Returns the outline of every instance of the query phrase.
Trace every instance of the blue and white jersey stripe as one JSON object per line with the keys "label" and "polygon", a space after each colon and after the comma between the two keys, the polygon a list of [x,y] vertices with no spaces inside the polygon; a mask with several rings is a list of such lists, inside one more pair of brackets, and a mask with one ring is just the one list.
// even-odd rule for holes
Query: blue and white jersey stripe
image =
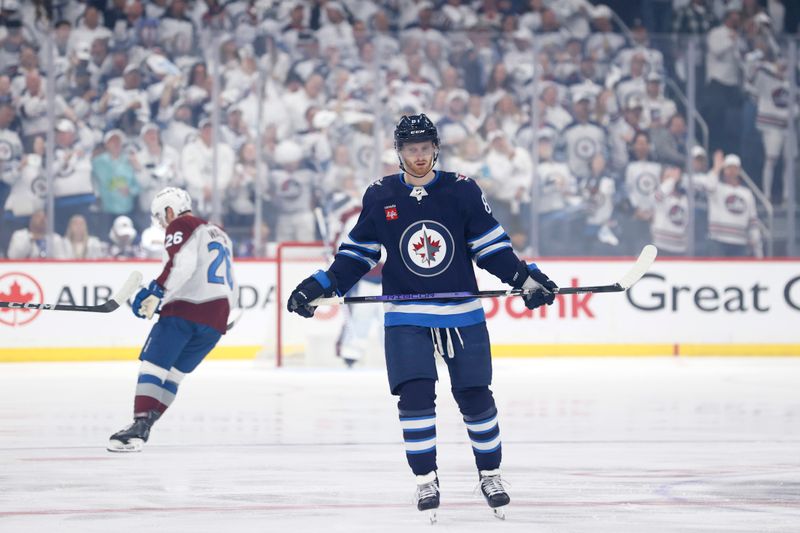
{"label": "blue and white jersey stripe", "polygon": [[471,252],[474,253],[478,251],[487,245],[500,239],[507,235],[505,231],[499,223],[493,228],[479,236],[468,240],[468,246]]}
{"label": "blue and white jersey stripe", "polygon": [[366,264],[371,269],[377,265],[377,261],[355,250],[349,249],[340,249],[336,256],[341,255],[353,258]]}
{"label": "blue and white jersey stripe", "polygon": [[468,246],[476,262],[502,250],[511,247],[510,239],[501,225],[497,224],[494,228],[475,238],[468,241]]}
{"label": "blue and white jersey stripe", "polygon": [[512,246],[510,240],[504,240],[485,247],[476,253],[474,254],[474,258],[476,262],[477,262],[504,249],[511,248]]}
{"label": "blue and white jersey stripe", "polygon": [[485,314],[481,302],[477,299],[471,299],[447,303],[441,302],[384,302],[384,320],[385,326],[413,325],[427,327],[463,327],[478,324],[485,321]]}
{"label": "blue and white jersey stripe", "polygon": [[352,238],[351,234],[349,234],[342,239],[340,246],[345,246],[354,248],[366,254],[377,256],[376,258],[380,258],[381,247],[380,243],[374,242],[361,242]]}

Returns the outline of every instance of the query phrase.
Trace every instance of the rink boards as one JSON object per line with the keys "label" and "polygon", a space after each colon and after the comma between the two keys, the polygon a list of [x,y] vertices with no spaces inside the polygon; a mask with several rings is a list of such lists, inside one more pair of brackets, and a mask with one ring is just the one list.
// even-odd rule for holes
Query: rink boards
{"label": "rink boards", "polygon": [[[648,274],[626,294],[562,295],[553,306],[530,312],[518,298],[484,300],[495,357],[526,357],[552,355],[800,355],[800,261],[663,260],[659,258]],[[135,318],[126,307],[111,314],[100,314],[4,309],[0,312],[0,361],[114,360],[135,358],[151,324]],[[0,300],[36,303],[96,304],[103,302],[122,284],[132,270],[140,270],[148,281],[161,271],[158,262],[0,262]],[[211,356],[216,358],[243,359],[274,354],[277,334],[277,269],[274,261],[238,261],[236,268],[244,313]],[[631,264],[631,259],[598,260],[540,260],[540,267],[560,285],[594,285],[615,282]],[[301,350],[312,339],[333,342],[341,325],[341,310],[335,308],[321,308],[312,321],[282,313],[282,345],[289,350]],[[280,299],[285,301],[289,289],[323,264],[302,260],[283,266]],[[502,284],[486,272],[477,271],[481,289],[502,288]]]}

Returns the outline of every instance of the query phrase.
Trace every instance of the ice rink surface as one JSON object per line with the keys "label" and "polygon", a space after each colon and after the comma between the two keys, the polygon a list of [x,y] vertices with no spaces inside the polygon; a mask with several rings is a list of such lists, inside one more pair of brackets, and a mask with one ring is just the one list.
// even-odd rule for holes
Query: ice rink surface
{"label": "ice rink surface", "polygon": [[512,499],[505,523],[494,518],[475,489],[477,477],[467,436],[445,379],[439,384],[438,441],[442,504],[435,527],[411,504],[415,484],[407,467],[395,406],[382,370],[274,369],[263,363],[208,361],[184,381],[176,403],[156,425],[143,453],[122,455],[105,452],[107,436],[129,423],[137,363],[8,364],[0,366],[0,529],[3,533],[155,531],[164,532],[407,532],[411,531],[640,532],[800,532],[800,358],[747,358],[613,358],[496,360],[494,382],[504,446],[504,472]]}

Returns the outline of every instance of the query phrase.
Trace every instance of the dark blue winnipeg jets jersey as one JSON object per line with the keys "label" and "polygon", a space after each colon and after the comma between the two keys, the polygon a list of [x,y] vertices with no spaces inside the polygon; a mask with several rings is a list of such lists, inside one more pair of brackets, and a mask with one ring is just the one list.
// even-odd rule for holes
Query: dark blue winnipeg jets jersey
{"label": "dark blue winnipeg jets jersey", "polygon": [[[492,215],[490,207],[478,185],[468,177],[438,170],[434,179],[424,187],[414,187],[405,183],[401,174],[386,176],[372,184],[363,197],[363,210],[355,226],[342,242],[329,271],[335,276],[341,294],[345,293],[380,260],[381,245],[386,249],[387,255],[383,269],[383,295],[399,294],[468,291],[478,290],[472,262],[489,271],[506,283],[512,281],[520,262],[512,250],[509,237]],[[384,304],[386,326],[413,325],[432,327],[459,327],[477,324],[486,320],[479,299],[453,301],[395,302]]]}

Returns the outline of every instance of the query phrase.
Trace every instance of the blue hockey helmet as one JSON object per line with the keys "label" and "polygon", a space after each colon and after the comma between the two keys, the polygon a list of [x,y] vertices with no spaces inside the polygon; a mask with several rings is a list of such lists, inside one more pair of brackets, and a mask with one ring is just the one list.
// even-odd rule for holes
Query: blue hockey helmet
{"label": "blue hockey helmet", "polygon": [[[395,128],[394,135],[395,147],[398,157],[400,169],[413,176],[419,178],[423,176],[432,169],[438,159],[439,153],[439,138],[437,129],[433,122],[424,114],[417,115],[404,115]],[[434,146],[434,154],[429,168],[423,173],[418,175],[407,168],[400,152],[405,144],[412,143],[424,142],[431,141]]]}
{"label": "blue hockey helmet", "polygon": [[435,147],[439,148],[439,138],[437,128],[429,118],[423,113],[418,115],[404,115],[395,127],[394,134],[395,147],[397,151],[401,150],[404,144],[428,141],[432,141]]}

